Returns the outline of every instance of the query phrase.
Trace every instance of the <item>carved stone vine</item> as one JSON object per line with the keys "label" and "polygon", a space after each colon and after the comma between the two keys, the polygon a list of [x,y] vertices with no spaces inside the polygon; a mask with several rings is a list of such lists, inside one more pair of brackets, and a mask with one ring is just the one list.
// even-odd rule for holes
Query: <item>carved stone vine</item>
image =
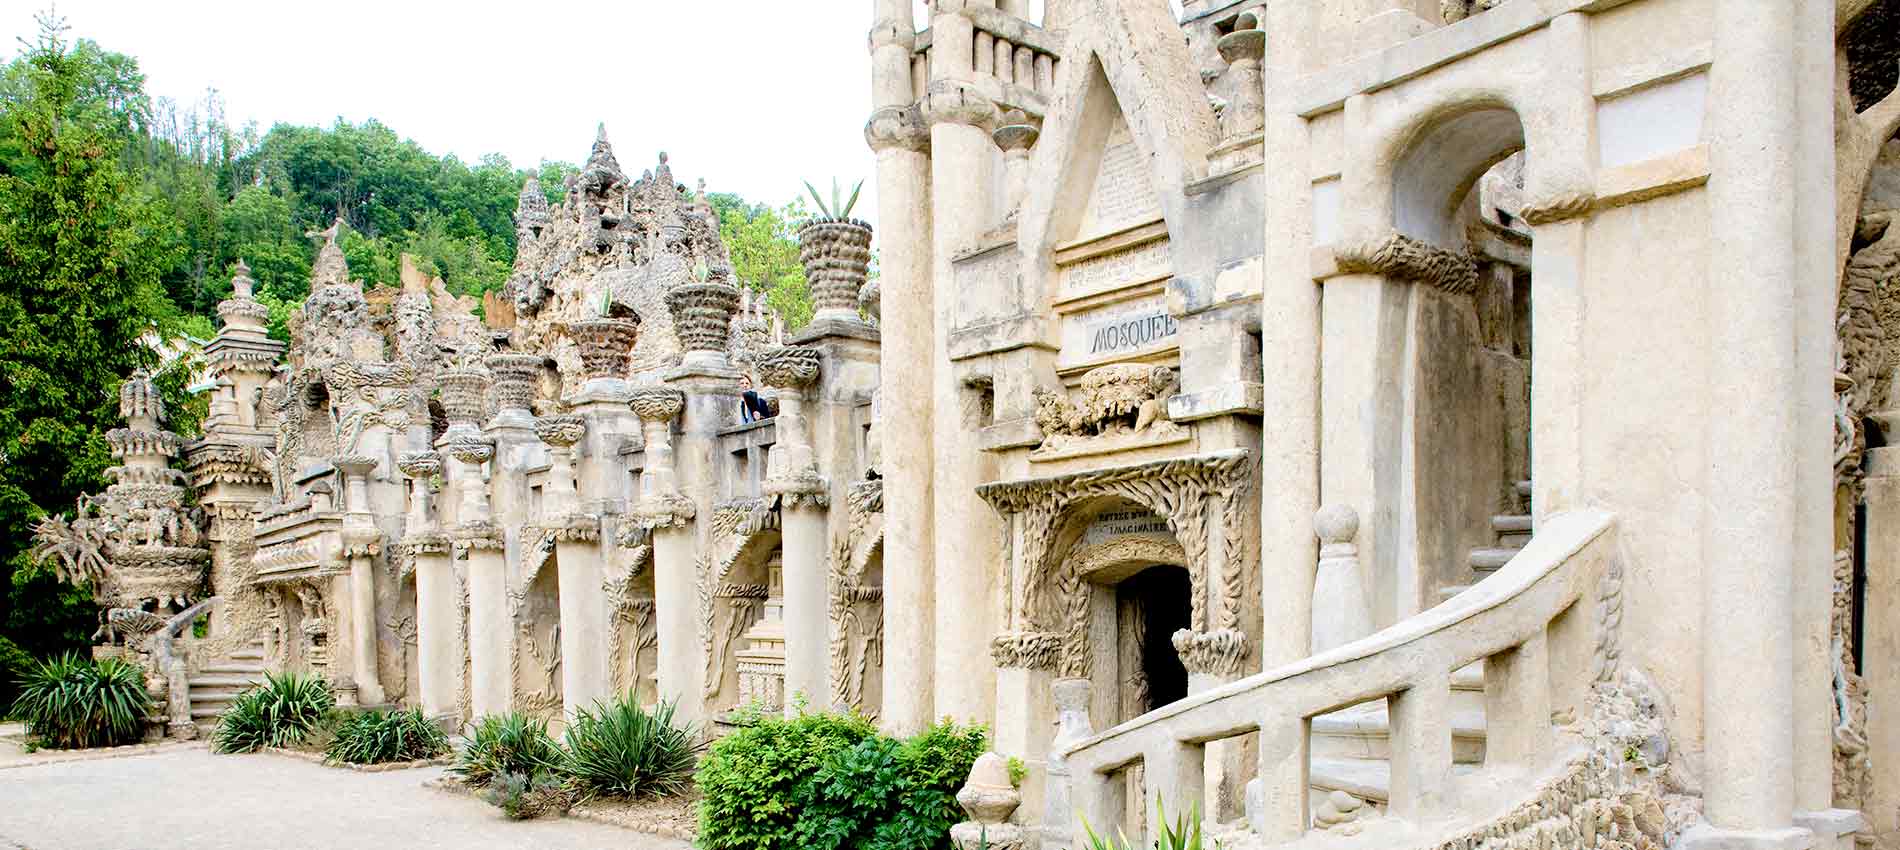
{"label": "carved stone vine", "polygon": [[833,704],[869,714],[876,713],[864,701],[866,680],[872,663],[881,664],[883,608],[882,588],[861,584],[869,559],[856,557],[860,547],[866,544],[876,517],[882,516],[882,481],[872,480],[854,485],[849,492],[845,532],[837,539],[827,576],[831,633],[828,655]]}
{"label": "carved stone vine", "polygon": [[1374,274],[1423,283],[1453,294],[1470,294],[1476,290],[1478,279],[1476,262],[1470,254],[1451,251],[1396,232],[1388,232],[1369,241],[1341,244],[1335,252],[1335,260],[1340,272]]}

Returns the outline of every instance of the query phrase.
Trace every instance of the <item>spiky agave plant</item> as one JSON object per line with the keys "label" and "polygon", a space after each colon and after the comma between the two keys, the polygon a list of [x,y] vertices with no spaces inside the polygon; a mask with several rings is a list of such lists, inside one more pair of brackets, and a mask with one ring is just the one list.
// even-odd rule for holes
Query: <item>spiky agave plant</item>
{"label": "spiky agave plant", "polygon": [[548,733],[547,722],[516,712],[484,716],[468,737],[450,771],[470,786],[485,787],[507,774],[518,774],[527,778],[559,771],[566,756],[559,745]]}
{"label": "spiky agave plant", "polygon": [[21,690],[12,707],[12,714],[26,722],[27,732],[43,747],[66,749],[112,746],[135,743],[142,737],[144,721],[152,707],[140,669],[117,658],[93,660],[67,653],[31,664],[20,681]]}
{"label": "spiky agave plant", "polygon": [[841,185],[835,176],[832,182],[831,203],[827,204],[824,198],[816,187],[808,181],[803,181],[824,218],[841,221],[846,220],[858,199],[864,182],[861,178],[853,188],[848,199],[844,197]]}
{"label": "spiky agave plant", "polygon": [[432,759],[449,751],[449,742],[443,731],[417,709],[397,711],[371,711],[353,715],[345,719],[338,725],[335,738],[326,750],[326,757],[332,761],[355,764],[371,764]]}
{"label": "spiky agave plant", "polygon": [[222,753],[239,753],[252,752],[265,747],[284,747],[299,744],[328,720],[335,705],[334,695],[320,678],[290,672],[281,674],[265,673],[266,681],[240,694],[223,715],[212,740],[213,750]]}
{"label": "spiky agave plant", "polygon": [[[1156,800],[1156,821],[1158,832],[1154,850],[1202,850],[1202,818],[1198,803],[1193,804],[1188,812],[1179,816],[1172,824],[1168,821],[1162,802]],[[1136,846],[1131,844],[1124,833],[1118,828],[1114,839],[1097,835],[1085,817],[1081,817],[1082,823],[1089,850],[1132,850]],[[1219,850],[1220,844],[1216,842],[1215,847]]]}
{"label": "spiky agave plant", "polygon": [[567,759],[563,769],[573,787],[589,796],[637,797],[641,795],[673,796],[689,789],[698,756],[704,748],[694,727],[675,722],[676,703],[662,700],[651,712],[641,707],[631,692],[613,701],[579,709],[565,736]]}

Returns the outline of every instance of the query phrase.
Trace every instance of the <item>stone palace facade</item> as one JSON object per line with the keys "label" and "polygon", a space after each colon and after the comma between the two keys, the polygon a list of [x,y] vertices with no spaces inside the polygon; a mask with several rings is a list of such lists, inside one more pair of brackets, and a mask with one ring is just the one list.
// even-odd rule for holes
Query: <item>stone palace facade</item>
{"label": "stone palace facade", "polygon": [[[118,485],[44,531],[99,573],[108,626],[148,664],[180,736],[229,701],[220,674],[294,668],[324,675],[350,703],[415,705],[453,725],[512,708],[553,718],[617,691],[664,696],[716,732],[744,705],[857,709],[904,733],[946,716],[988,723],[996,751],[1028,768],[1019,786],[989,757],[967,786],[963,846],[1077,848],[1081,818],[1153,836],[1155,805],[1204,808],[1229,846],[1513,848],[1900,848],[1900,460],[1883,436],[1900,425],[1892,378],[1900,361],[1900,116],[1892,0],[1186,0],[1048,0],[1040,23],[1016,0],[872,0],[870,147],[876,152],[880,274],[868,278],[869,227],[821,218],[800,233],[818,315],[794,334],[736,285],[711,207],[660,162],[638,178],[621,169],[603,133],[556,205],[531,180],[520,196],[515,277],[481,314],[411,269],[398,292],[354,284],[329,231],[289,349],[268,339],[242,270],[208,358],[216,388],[202,441],[164,433],[149,383],[127,382]],[[741,379],[755,383],[776,416],[746,422]],[[180,630],[209,609],[207,638]]]}

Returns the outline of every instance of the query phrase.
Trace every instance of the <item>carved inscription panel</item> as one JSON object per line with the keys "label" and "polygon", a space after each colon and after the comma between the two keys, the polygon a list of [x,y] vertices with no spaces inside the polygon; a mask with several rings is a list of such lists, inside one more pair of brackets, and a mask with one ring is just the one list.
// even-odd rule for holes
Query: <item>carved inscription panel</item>
{"label": "carved inscription panel", "polygon": [[1058,368],[1124,359],[1165,349],[1177,344],[1178,324],[1168,312],[1164,297],[1157,294],[1064,316],[1062,328],[1062,345],[1058,360]]}
{"label": "carved inscription panel", "polygon": [[1062,268],[1060,274],[1061,297],[1068,298],[1167,278],[1173,275],[1170,242],[1164,239],[1078,261]]}
{"label": "carved inscription panel", "polygon": [[1151,512],[1137,509],[1124,509],[1105,512],[1096,516],[1093,522],[1083,533],[1082,545],[1094,545],[1116,537],[1138,534],[1147,535],[1158,534],[1165,535],[1171,533],[1165,519]]}
{"label": "carved inscription panel", "polygon": [[1161,217],[1161,208],[1146,159],[1135,143],[1125,123],[1118,120],[1108,138],[1081,229],[1083,238],[1107,233]]}

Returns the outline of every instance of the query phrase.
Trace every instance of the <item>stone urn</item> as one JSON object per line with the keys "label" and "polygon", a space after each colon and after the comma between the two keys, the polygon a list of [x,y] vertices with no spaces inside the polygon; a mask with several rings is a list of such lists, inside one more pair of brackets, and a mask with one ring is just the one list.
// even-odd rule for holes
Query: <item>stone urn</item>
{"label": "stone urn", "polygon": [[478,427],[485,411],[485,395],[492,376],[484,369],[463,367],[445,370],[437,375],[437,382],[441,390],[441,401],[446,416],[451,426],[463,426]]}
{"label": "stone urn", "polygon": [[717,280],[684,283],[667,292],[665,299],[674,321],[675,331],[685,352],[683,366],[728,369],[727,354],[730,344],[731,322],[739,307],[741,296],[735,287]]}
{"label": "stone urn", "polygon": [[583,376],[586,380],[625,378],[628,370],[632,349],[638,339],[638,318],[596,318],[565,324],[565,332],[578,346],[582,362]]}
{"label": "stone urn", "polygon": [[974,850],[985,846],[991,850],[1015,850],[1023,846],[1026,836],[1024,828],[1007,820],[1022,803],[1021,795],[1010,778],[1007,761],[996,752],[986,752],[976,760],[966,783],[955,796],[970,820],[954,825],[951,832],[952,841],[961,850]]}
{"label": "stone urn", "polygon": [[813,298],[815,310],[813,322],[834,321],[862,322],[858,312],[860,291],[866,282],[871,254],[872,227],[860,220],[820,217],[807,222],[799,231],[800,257]]}
{"label": "stone urn", "polygon": [[531,409],[540,373],[546,359],[541,355],[517,353],[500,353],[487,357],[484,363],[492,375],[497,406],[501,410],[527,411]]}

